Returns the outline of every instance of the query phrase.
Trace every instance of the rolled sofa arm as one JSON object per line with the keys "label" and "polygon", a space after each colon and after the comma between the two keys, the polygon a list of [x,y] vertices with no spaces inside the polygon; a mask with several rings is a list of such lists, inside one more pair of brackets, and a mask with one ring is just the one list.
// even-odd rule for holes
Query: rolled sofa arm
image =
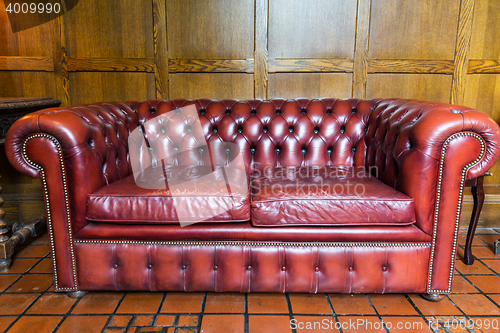
{"label": "rolled sofa arm", "polygon": [[497,160],[500,154],[500,128],[496,122],[484,113],[462,106],[411,100],[389,99],[379,99],[371,101],[373,111],[370,117],[366,139],[367,149],[366,166],[376,166],[381,180],[415,199],[416,225],[432,237],[432,245],[428,284],[428,293],[450,293],[451,289],[459,228],[464,183],[466,179],[473,179],[485,173]]}
{"label": "rolled sofa arm", "polygon": [[31,177],[42,179],[47,220],[49,230],[51,250],[54,258],[53,263],[55,286],[57,291],[70,291],[76,289],[76,271],[73,250],[72,235],[86,225],[86,196],[107,184],[131,174],[128,162],[128,133],[137,127],[138,117],[127,103],[100,103],[99,104],[42,110],[28,115],[15,122],[8,132],[5,144],[6,154],[11,164],[19,171]]}

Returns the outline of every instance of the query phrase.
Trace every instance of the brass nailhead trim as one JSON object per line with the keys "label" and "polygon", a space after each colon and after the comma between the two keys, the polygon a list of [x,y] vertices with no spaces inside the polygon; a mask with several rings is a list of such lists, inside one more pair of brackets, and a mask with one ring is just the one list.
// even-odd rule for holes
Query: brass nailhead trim
{"label": "brass nailhead trim", "polygon": [[169,245],[173,246],[177,245],[196,246],[254,246],[297,247],[430,247],[431,243],[400,243],[378,242],[350,243],[332,242],[334,243],[298,243],[276,242],[260,242],[230,241],[140,241],[118,240],[75,240],[74,242],[78,244],[127,244],[150,245]]}
{"label": "brass nailhead trim", "polygon": [[[58,291],[71,291],[78,290],[73,247],[73,243],[69,204],[66,177],[61,147],[58,141],[52,136],[45,134],[34,134],[26,138],[22,146],[22,154],[28,164],[39,170],[41,175],[44,193],[44,197],[47,214],[47,220],[52,258],[52,262],[54,274],[54,279],[55,289]],[[44,169],[39,165],[30,160],[26,151],[26,146],[29,141],[35,138],[45,138],[50,140],[55,146],[57,150],[60,164],[63,186],[66,212],[67,216],[67,222],[69,233],[69,237],[71,260],[73,280],[75,287],[69,288],[59,288],[58,285],[57,266],[54,248],[52,221],[46,178]]]}
{"label": "brass nailhead trim", "polygon": [[[465,181],[465,176],[468,169],[478,163],[483,158],[485,150],[484,142],[480,136],[475,133],[469,132],[462,132],[450,136],[445,142],[442,149],[440,164],[436,202],[436,206],[434,218],[434,230],[433,234],[431,252],[429,273],[428,282],[428,293],[450,293],[452,285],[453,273],[455,262],[456,248],[457,244],[460,218],[462,201],[463,190]],[[452,251],[451,262],[448,284],[448,290],[432,290],[431,286],[432,280],[432,276],[436,243],[436,238],[438,223],[438,215],[440,206],[441,190],[445,153],[450,142],[457,137],[466,137],[464,136],[474,137],[480,144],[481,148],[481,152],[476,160],[466,165],[462,170],[459,194],[459,198],[456,217]]]}

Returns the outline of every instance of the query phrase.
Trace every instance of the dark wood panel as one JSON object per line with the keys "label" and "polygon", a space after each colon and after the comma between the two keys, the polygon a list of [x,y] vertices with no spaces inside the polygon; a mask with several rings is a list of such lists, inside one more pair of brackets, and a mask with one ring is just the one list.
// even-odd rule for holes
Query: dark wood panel
{"label": "dark wood panel", "polygon": [[479,60],[475,59],[473,60],[469,60],[468,71],[468,73],[485,73],[500,74],[500,59],[490,60]]}
{"label": "dark wood panel", "polygon": [[81,71],[79,72],[87,71],[93,71],[102,72],[106,71],[119,72],[146,72],[150,73],[154,72],[154,59],[121,58],[67,58],[67,65],[68,71]]}
{"label": "dark wood panel", "polygon": [[334,0],[314,1],[314,4],[301,0],[274,0],[269,2],[269,58],[354,58],[354,42],[356,27],[356,16],[357,0]]}
{"label": "dark wood panel", "polygon": [[167,25],[169,58],[178,59],[248,59],[253,58],[254,42],[254,2],[250,0],[233,1],[229,0],[207,0],[203,1],[189,0],[182,1],[167,1]]}
{"label": "dark wood panel", "polygon": [[231,73],[220,73],[216,74],[206,73],[178,73],[170,75],[169,83],[170,99],[183,98],[188,98],[193,99],[204,98],[223,99],[234,98],[244,100],[253,98],[253,76],[249,74]]}
{"label": "dark wood panel", "polygon": [[454,67],[454,60],[409,60],[405,59],[399,60],[383,59],[385,60],[377,59],[368,59],[368,73],[405,73],[434,74],[452,74]]}
{"label": "dark wood panel", "polygon": [[253,60],[220,60],[198,59],[171,59],[169,62],[169,72],[174,73],[188,72],[195,73],[206,72],[210,73],[225,72],[230,72],[253,73]]}
{"label": "dark wood panel", "polygon": [[122,58],[153,58],[153,12],[152,0],[143,0],[139,1],[133,0],[111,1],[92,0],[80,1],[76,7],[65,15],[68,40],[68,57]]}
{"label": "dark wood panel", "polygon": [[[13,34],[5,8],[4,1],[0,1],[0,56],[13,56],[36,57],[47,57],[52,56],[51,43],[51,30],[50,23],[47,23],[28,29]],[[28,19],[30,14],[20,14],[23,15],[29,15],[23,19]]]}
{"label": "dark wood panel", "polygon": [[[500,74],[468,74],[467,79],[463,105],[464,104],[470,107],[484,112],[488,114],[498,123],[500,123]],[[485,177],[485,184],[500,184],[500,162],[499,160],[491,170],[493,177]]]}
{"label": "dark wood panel", "polygon": [[269,0],[256,0],[255,7],[255,32],[254,55],[255,62],[254,65],[254,98],[267,99],[268,93],[268,77],[269,73],[268,48],[268,32]]}
{"label": "dark wood panel", "polygon": [[140,100],[155,99],[155,81],[154,74],[150,73],[125,73],[103,72],[76,72],[68,74],[71,83],[70,90],[72,104],[76,104],[90,103],[102,101],[117,101]]}
{"label": "dark wood panel", "polygon": [[470,58],[477,59],[500,59],[500,18],[500,1],[496,0],[476,0],[475,2],[471,40],[470,51]]}
{"label": "dark wood panel", "polygon": [[23,71],[54,71],[53,61],[52,57],[20,57],[4,56],[0,56],[0,70]]}
{"label": "dark wood panel", "polygon": [[312,98],[325,97],[346,98],[351,97],[352,78],[353,74],[349,73],[279,73],[269,75],[269,98],[292,98],[303,97]]}
{"label": "dark wood panel", "polygon": [[367,81],[367,91],[366,98],[409,98],[449,103],[451,82],[451,75],[433,74],[368,74]]}
{"label": "dark wood panel", "polygon": [[166,18],[166,5],[165,0],[153,0],[153,31],[154,65],[156,94],[156,98],[168,99],[168,62],[167,41]]}
{"label": "dark wood panel", "polygon": [[25,71],[0,71],[0,97],[51,97],[56,96],[56,92],[53,73],[49,72]]}
{"label": "dark wood panel", "polygon": [[370,58],[381,59],[453,59],[455,48],[460,0],[434,1],[421,1],[417,2],[404,0],[378,0],[372,2],[369,51]]}
{"label": "dark wood panel", "polygon": [[353,59],[269,59],[269,73],[290,72],[353,72]]}

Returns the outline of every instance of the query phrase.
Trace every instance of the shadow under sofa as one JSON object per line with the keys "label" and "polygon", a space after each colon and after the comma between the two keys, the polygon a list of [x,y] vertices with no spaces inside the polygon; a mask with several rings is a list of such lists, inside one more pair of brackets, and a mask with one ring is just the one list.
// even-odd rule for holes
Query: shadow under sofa
{"label": "shadow under sofa", "polygon": [[[500,127],[484,113],[461,106],[402,99],[340,100],[331,98],[311,99],[300,98],[292,100],[189,100],[99,103],[48,109],[27,115],[14,124],[7,135],[6,150],[10,163],[26,175],[42,178],[53,264],[56,291],[72,293],[93,290],[133,290],[245,292],[420,293],[432,301],[451,291],[464,181],[485,173],[499,157]],[[217,193],[209,182],[203,185],[179,185],[185,195],[177,198],[175,210],[170,189],[145,189],[137,185],[137,175],[133,171],[134,160],[152,158],[149,152],[163,151],[161,172],[174,178],[184,177],[188,168],[203,173],[213,162],[199,145],[200,134],[208,144],[232,143],[242,158],[241,166],[248,188],[231,197],[231,208],[202,222],[184,226],[179,225],[180,213],[201,214],[210,206],[227,204],[227,198]],[[202,133],[195,133],[193,119],[173,110],[195,105]],[[148,146],[129,147],[129,138],[139,127]],[[230,161],[234,148],[223,148],[215,154],[217,159]],[[346,180],[353,186],[350,194],[331,191],[339,183],[345,190]],[[243,176],[226,172],[224,176],[226,182]],[[191,148],[190,154],[178,155],[179,148]],[[353,191],[357,184],[364,191]]]}

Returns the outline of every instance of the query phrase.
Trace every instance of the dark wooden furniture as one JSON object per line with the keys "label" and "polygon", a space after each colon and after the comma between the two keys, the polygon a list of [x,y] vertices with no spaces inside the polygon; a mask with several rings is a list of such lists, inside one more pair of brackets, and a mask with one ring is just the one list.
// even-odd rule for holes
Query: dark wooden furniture
{"label": "dark wooden furniture", "polygon": [[[0,272],[4,272],[8,271],[12,262],[12,257],[14,253],[16,246],[23,243],[27,238],[36,236],[45,226],[45,217],[43,216],[31,221],[9,225],[4,221],[5,211],[1,208],[4,201],[0,197]],[[0,98],[0,144],[3,148],[6,134],[10,127],[16,120],[29,113],[42,109],[59,106],[61,101],[50,98]],[[12,234],[9,238],[9,229],[12,229]],[[2,163],[8,163],[6,160]],[[2,189],[0,186],[0,194]]]}
{"label": "dark wooden furniture", "polygon": [[484,176],[489,176],[493,175],[489,172],[488,172],[474,179],[468,180],[465,183],[464,187],[471,187],[471,190],[474,204],[470,222],[467,235],[465,248],[464,253],[464,263],[471,266],[474,262],[474,258],[471,249],[475,232],[482,207],[484,200],[484,195],[483,184]]}

